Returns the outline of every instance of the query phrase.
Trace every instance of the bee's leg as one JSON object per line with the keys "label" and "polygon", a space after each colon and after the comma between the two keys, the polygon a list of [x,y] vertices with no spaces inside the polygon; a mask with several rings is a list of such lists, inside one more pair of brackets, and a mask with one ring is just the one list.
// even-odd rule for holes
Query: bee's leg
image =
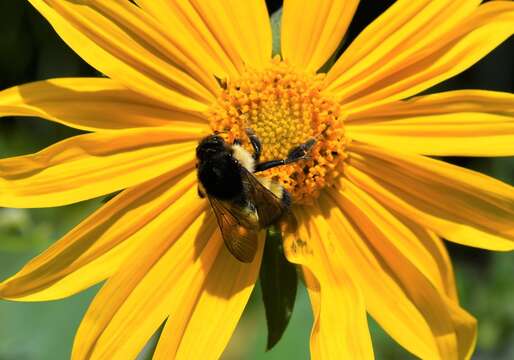
{"label": "bee's leg", "polygon": [[242,144],[240,139],[236,139],[238,138],[234,139],[233,144],[234,145],[240,145]]}
{"label": "bee's leg", "polygon": [[256,162],[258,162],[260,158],[262,150],[262,146],[260,141],[256,134],[255,134],[251,128],[246,128],[245,131],[247,135],[254,150],[254,152],[253,157]]}
{"label": "bee's leg", "polygon": [[280,159],[282,160],[275,160],[267,161],[262,163],[256,164],[254,172],[259,172],[263,171],[279,166],[284,165],[286,164],[285,159]]}
{"label": "bee's leg", "polygon": [[286,163],[289,163],[308,158],[308,154],[311,149],[314,145],[316,141],[316,140],[312,138],[300,145],[291,149],[288,154],[288,156],[286,159]]}
{"label": "bee's leg", "polygon": [[315,143],[315,139],[311,139],[306,142],[298,146],[291,149],[286,159],[277,160],[273,160],[257,164],[255,167],[255,172],[263,171],[275,167],[292,163],[300,160],[304,160],[309,159],[308,153]]}

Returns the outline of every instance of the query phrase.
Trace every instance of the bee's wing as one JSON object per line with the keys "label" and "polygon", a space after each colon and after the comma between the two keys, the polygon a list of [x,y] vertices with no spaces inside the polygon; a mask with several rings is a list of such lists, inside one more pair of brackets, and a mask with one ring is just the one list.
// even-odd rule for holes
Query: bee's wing
{"label": "bee's wing", "polygon": [[249,201],[255,205],[258,214],[260,227],[265,228],[276,222],[287,210],[287,208],[277,196],[267,188],[251,173],[247,171],[243,171],[242,177],[247,186]]}
{"label": "bee's wing", "polygon": [[210,202],[217,219],[226,247],[235,258],[242,262],[248,263],[253,261],[257,250],[258,238],[257,240],[258,229],[250,226],[247,220],[248,215],[245,209],[239,207],[228,202],[209,197]]}

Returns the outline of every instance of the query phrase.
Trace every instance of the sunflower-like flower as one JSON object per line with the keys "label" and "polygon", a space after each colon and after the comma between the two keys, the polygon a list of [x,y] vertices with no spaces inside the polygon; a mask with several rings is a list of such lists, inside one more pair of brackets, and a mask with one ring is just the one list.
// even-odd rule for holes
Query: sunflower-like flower
{"label": "sunflower-like flower", "polygon": [[514,156],[514,95],[473,89],[415,96],[473,65],[514,33],[514,3],[509,1],[451,0],[400,0],[370,24],[330,67],[324,66],[339,46],[358,4],[358,0],[284,1],[279,55],[272,57],[272,31],[264,0],[134,0],[29,0],[70,47],[107,77],[50,79],[0,91],[0,115],[36,116],[88,132],[65,140],[34,154],[0,160],[0,207],[55,207],[122,191],[44,252],[0,285],[0,297],[20,301],[40,301],[64,298],[105,280],[85,315],[75,338],[72,359],[132,359],[167,318],[153,358],[218,359],[231,336],[258,277],[264,245],[262,240],[253,263],[241,263],[226,250],[209,203],[197,196],[194,153],[199,139],[217,130],[229,139],[244,138],[244,129],[250,126],[262,141],[264,160],[283,157],[292,146],[316,138],[309,160],[270,170],[265,175],[280,182],[290,193],[299,225],[297,235],[285,238],[283,248],[288,260],[298,266],[309,292],[315,319],[311,335],[311,356],[316,359],[373,358],[366,314],[370,314],[399,344],[421,359],[463,359],[471,357],[476,338],[476,321],[459,306],[451,264],[441,238],[464,245],[502,251],[514,249],[514,189],[498,180],[425,156]]}

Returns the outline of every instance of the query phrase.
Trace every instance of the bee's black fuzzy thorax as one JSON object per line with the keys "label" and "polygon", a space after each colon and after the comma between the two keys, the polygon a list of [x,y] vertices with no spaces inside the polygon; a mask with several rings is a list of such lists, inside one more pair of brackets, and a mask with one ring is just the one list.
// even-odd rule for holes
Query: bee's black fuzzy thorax
{"label": "bee's black fuzzy thorax", "polygon": [[220,136],[216,135],[211,135],[204,138],[198,145],[196,149],[196,156],[200,163],[207,161],[217,156],[221,153],[226,152],[226,144],[224,140]]}
{"label": "bee's black fuzzy thorax", "polygon": [[211,135],[202,140],[196,149],[196,153],[198,161],[198,178],[201,183],[208,194],[220,200],[230,200],[234,201],[238,200],[244,192],[241,174],[241,166],[238,162],[232,155],[230,149],[219,135]]}
{"label": "bee's black fuzzy thorax", "polygon": [[213,156],[207,160],[200,162],[198,169],[198,178],[209,195],[213,196],[221,200],[235,200],[243,194],[243,185],[240,172],[241,168],[235,159],[228,153],[220,153],[219,155]]}

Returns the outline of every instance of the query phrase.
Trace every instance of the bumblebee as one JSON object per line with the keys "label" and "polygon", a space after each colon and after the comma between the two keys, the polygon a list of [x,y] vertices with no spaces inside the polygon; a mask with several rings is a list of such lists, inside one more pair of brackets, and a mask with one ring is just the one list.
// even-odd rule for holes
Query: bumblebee
{"label": "bumblebee", "polygon": [[242,147],[240,141],[236,140],[233,144],[226,143],[222,137],[217,134],[210,135],[201,140],[196,149],[198,185],[199,196],[203,198],[207,196],[214,212],[226,247],[235,258],[242,262],[252,262],[257,251],[257,237],[259,230],[264,229],[291,215],[290,211],[291,199],[286,190],[278,183],[267,178],[259,177],[258,173],[271,168],[307,159],[309,151],[315,143],[314,138],[290,150],[286,159],[259,162],[262,146],[258,138],[251,129],[246,129],[246,133],[253,148],[253,155]]}

